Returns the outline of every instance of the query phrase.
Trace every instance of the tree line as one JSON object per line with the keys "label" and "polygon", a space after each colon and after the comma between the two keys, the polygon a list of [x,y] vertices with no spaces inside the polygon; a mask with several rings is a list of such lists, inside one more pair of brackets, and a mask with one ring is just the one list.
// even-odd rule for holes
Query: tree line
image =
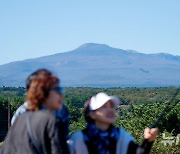
{"label": "tree line", "polygon": [[[65,87],[64,104],[68,107],[70,114],[70,134],[71,134],[78,130],[85,128],[86,124],[83,115],[83,106],[85,101],[89,99],[94,95],[99,92],[103,91],[110,95],[114,95],[120,98],[123,104],[117,108],[117,116],[115,124],[118,127],[123,127],[131,133],[136,139],[139,144],[142,141],[143,131],[145,127],[149,127],[156,119],[165,107],[167,103],[171,98],[175,92],[177,88],[175,87],[163,87],[141,88],[132,87],[122,88],[101,88],[79,87]],[[180,149],[180,141],[178,144],[178,134],[180,134],[180,105],[179,102],[176,106],[172,106],[159,122],[158,126],[159,128],[159,133],[158,137],[153,146],[152,153],[179,153]],[[0,140],[2,141],[8,129],[8,102],[10,105],[10,116],[12,116],[16,110],[25,100],[26,96],[25,92],[25,88],[21,87],[16,88],[14,87],[0,87]],[[163,144],[164,136],[174,137],[172,145],[168,144],[166,146]],[[178,94],[175,100],[180,100],[180,94]]]}

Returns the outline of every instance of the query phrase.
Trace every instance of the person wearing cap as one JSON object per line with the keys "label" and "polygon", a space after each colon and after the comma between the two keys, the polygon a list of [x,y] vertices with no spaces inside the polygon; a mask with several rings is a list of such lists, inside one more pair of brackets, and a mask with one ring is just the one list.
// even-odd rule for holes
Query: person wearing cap
{"label": "person wearing cap", "polygon": [[101,92],[94,96],[89,100],[85,103],[84,112],[85,119],[87,123],[87,125],[85,129],[74,133],[68,141],[69,148],[71,154],[145,154],[149,153],[151,148],[152,144],[156,137],[158,132],[157,128],[148,129],[150,128],[145,129],[144,134],[145,141],[142,147],[135,143],[134,139],[131,134],[126,131],[122,128],[116,128],[113,124],[115,120],[116,115],[115,110],[121,102],[118,97],[106,95],[108,94]]}
{"label": "person wearing cap", "polygon": [[66,135],[63,130],[63,124],[61,119],[54,115],[54,111],[62,109],[63,99],[62,89],[59,85],[59,79],[55,75],[47,73],[46,75],[40,75],[32,80],[27,92],[26,100],[28,103],[26,110],[22,115],[18,116],[9,130],[4,143],[0,150],[0,154],[14,154],[25,153],[32,154],[39,153],[56,154],[54,153],[63,154],[69,154],[68,149],[66,141]]}
{"label": "person wearing cap", "polygon": [[[69,112],[67,106],[63,104],[61,109],[54,111],[55,116],[56,116],[61,119],[61,120],[63,124],[63,131],[65,135],[66,133],[66,139],[70,138],[69,137]],[[27,93],[33,80],[44,77],[45,76],[51,76],[53,75],[52,72],[46,69],[42,68],[43,69],[39,69],[35,71],[28,76],[26,80],[26,91]],[[18,117],[23,114],[23,113],[27,111],[28,106],[29,102],[29,100],[28,100],[22,104],[15,112],[11,120],[11,126],[12,126],[17,118]],[[60,92],[59,93],[63,95],[64,93],[64,89],[61,87],[58,88],[60,89],[56,89]]]}

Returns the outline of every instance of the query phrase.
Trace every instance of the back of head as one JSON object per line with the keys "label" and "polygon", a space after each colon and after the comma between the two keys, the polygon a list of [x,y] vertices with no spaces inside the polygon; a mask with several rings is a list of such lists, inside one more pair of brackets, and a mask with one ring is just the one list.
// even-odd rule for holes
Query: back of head
{"label": "back of head", "polygon": [[90,110],[90,100],[87,100],[84,105],[84,117],[86,122],[89,123],[94,123],[94,121],[90,116],[89,114]]}

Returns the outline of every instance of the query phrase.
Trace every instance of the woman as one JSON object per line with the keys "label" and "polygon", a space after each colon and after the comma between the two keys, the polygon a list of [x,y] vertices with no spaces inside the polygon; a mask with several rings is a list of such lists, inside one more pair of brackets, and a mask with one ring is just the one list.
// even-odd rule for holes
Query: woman
{"label": "woman", "polygon": [[24,113],[16,119],[13,125],[10,129],[5,140],[5,142],[0,152],[2,154],[9,154],[13,153],[14,154],[25,153],[32,154],[30,153],[56,154],[54,153],[64,154],[68,153],[65,137],[65,133],[62,133],[61,128],[63,128],[62,123],[59,118],[54,117],[54,111],[62,108],[62,102],[63,98],[62,89],[59,85],[59,79],[55,76],[50,73],[46,75],[42,75],[32,80],[29,88],[27,92],[27,103],[28,101],[27,109],[28,111]]}
{"label": "woman", "polygon": [[[67,140],[69,136],[69,112],[66,106],[63,104],[61,109],[54,112],[55,116],[57,116],[62,121],[63,129],[60,130],[64,132],[63,134],[67,134],[65,136]],[[26,93],[27,93],[29,89],[32,82],[32,81],[36,80],[36,79],[41,77],[42,79],[45,76],[53,76],[52,72],[49,71],[49,70],[42,68],[43,69],[39,69],[35,71],[28,76],[26,80]],[[19,107],[16,111],[11,120],[11,124],[12,126],[17,117],[21,115],[25,112],[27,111],[28,102],[27,101]],[[61,88],[59,92],[60,92],[62,96],[64,92],[62,88]]]}
{"label": "woman", "polygon": [[152,144],[156,137],[158,132],[157,128],[151,128],[153,129],[146,128],[144,132],[144,135],[145,141],[143,145],[144,146],[140,146],[134,142],[134,140],[132,136],[122,128],[114,128],[113,124],[115,120],[115,110],[117,106],[118,106],[120,102],[118,98],[113,96],[108,96],[107,94],[103,93],[98,93],[98,94],[94,96],[89,100],[91,101],[86,102],[85,107],[84,113],[86,122],[87,122],[87,127],[83,130],[75,133],[68,142],[69,144],[70,152],[73,154],[128,154],[126,153],[131,154],[135,153],[138,154],[149,153],[151,148]]}

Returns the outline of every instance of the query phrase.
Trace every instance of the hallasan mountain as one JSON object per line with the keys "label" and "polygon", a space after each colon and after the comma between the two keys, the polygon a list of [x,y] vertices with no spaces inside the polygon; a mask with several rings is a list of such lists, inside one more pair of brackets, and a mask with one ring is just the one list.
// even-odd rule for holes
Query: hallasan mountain
{"label": "hallasan mountain", "polygon": [[176,56],[169,54],[162,53],[156,54],[146,54],[140,53],[136,51],[130,50],[125,50],[114,48],[104,44],[87,43],[71,51],[56,54],[37,58],[14,62],[8,63],[9,64],[0,65],[0,86],[25,86],[25,80],[29,74],[37,69],[41,68],[45,68],[49,69],[59,76],[61,80],[62,86],[76,86],[99,87],[133,87],[170,86],[180,86],[180,56]]}

